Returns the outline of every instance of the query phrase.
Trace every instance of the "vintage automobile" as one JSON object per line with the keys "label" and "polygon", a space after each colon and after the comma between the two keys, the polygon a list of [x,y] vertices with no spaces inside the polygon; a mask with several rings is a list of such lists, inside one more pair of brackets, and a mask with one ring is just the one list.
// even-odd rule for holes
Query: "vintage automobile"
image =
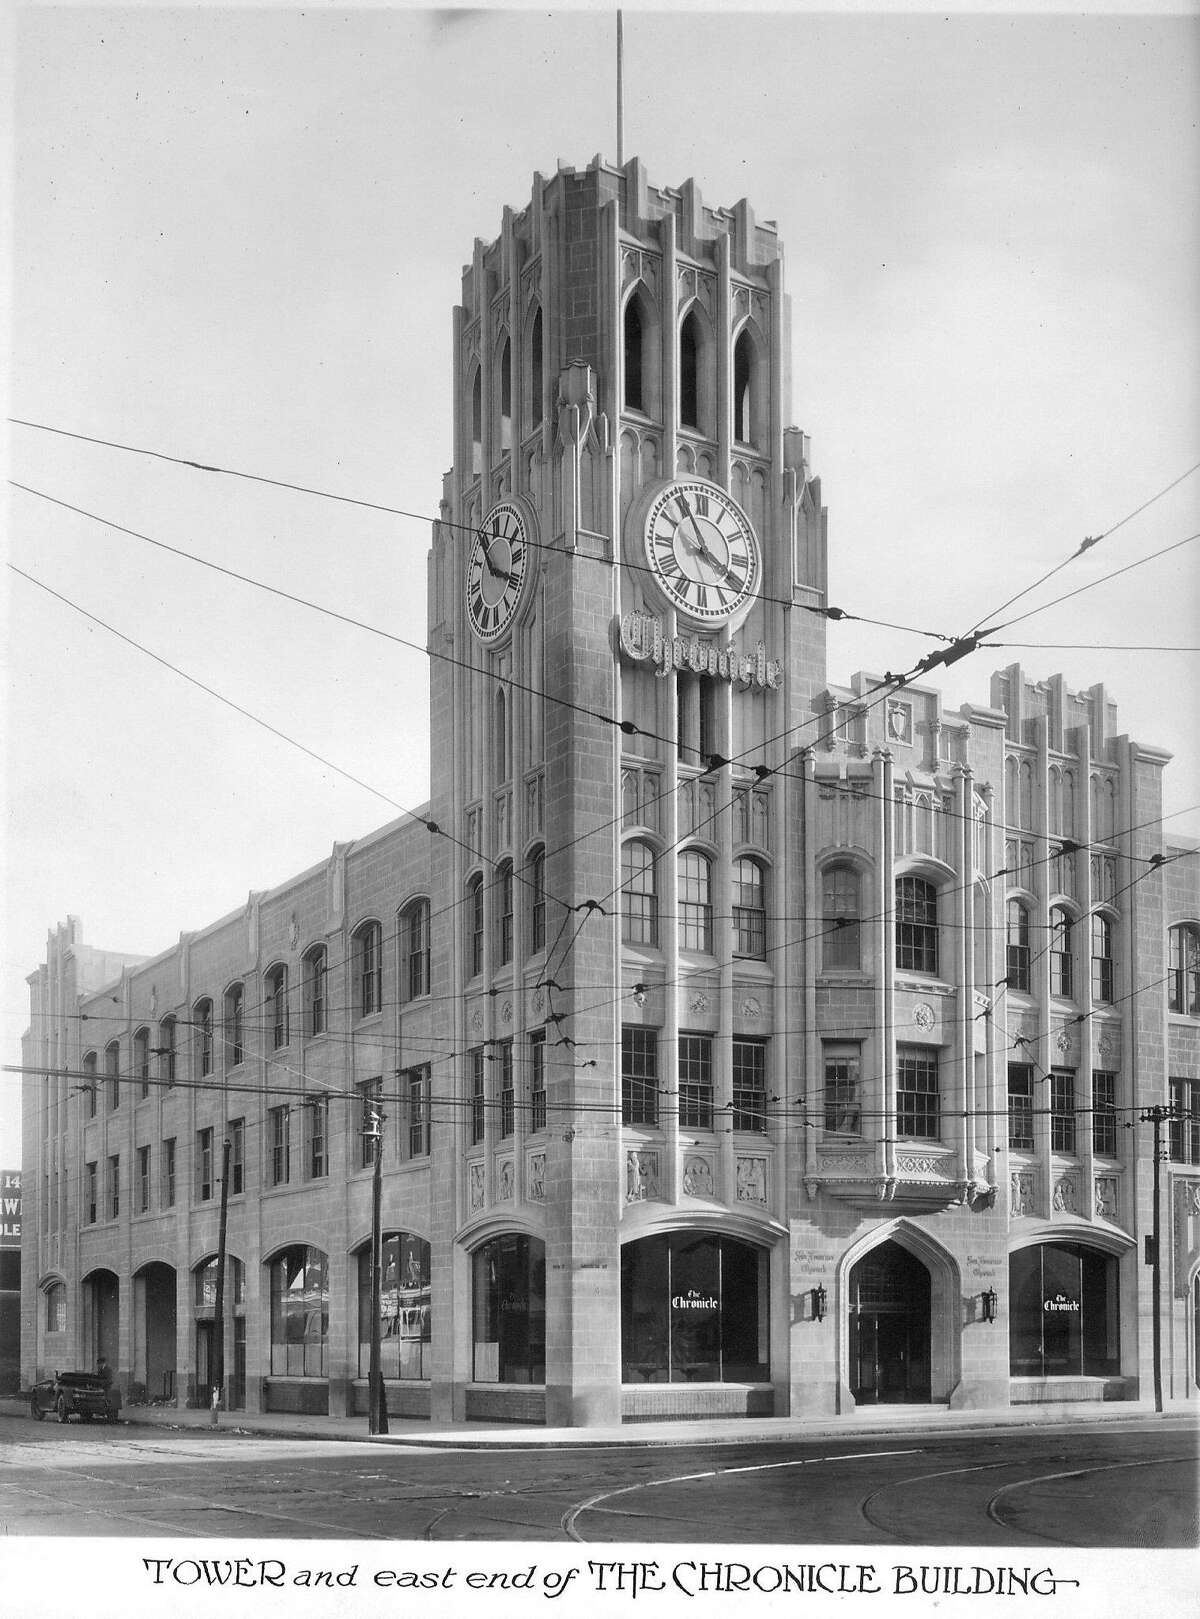
{"label": "vintage automobile", "polygon": [[30,1415],[41,1421],[52,1411],[60,1423],[66,1423],[74,1413],[87,1423],[94,1418],[115,1422],[120,1408],[120,1392],[97,1373],[69,1371],[59,1372],[36,1383],[30,1393]]}

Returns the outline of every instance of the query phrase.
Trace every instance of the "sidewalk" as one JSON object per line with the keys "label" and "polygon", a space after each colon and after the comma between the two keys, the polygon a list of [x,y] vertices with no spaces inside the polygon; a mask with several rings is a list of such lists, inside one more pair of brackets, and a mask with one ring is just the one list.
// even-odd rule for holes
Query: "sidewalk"
{"label": "sidewalk", "polygon": [[[833,1419],[773,1418],[703,1419],[629,1423],[611,1427],[554,1429],[497,1423],[466,1423],[443,1427],[412,1419],[390,1418],[387,1436],[369,1436],[366,1416],[328,1417],[272,1413],[222,1412],[214,1429],[209,1410],[162,1407],[124,1407],[119,1426],[124,1429],[201,1430],[216,1434],[311,1440],[332,1440],[453,1449],[703,1445],[910,1435],[915,1438],[926,1434],[1132,1421],[1150,1422],[1180,1416],[1198,1418],[1197,1406],[1190,1402],[1167,1402],[1160,1417],[1150,1401],[1096,1402],[1008,1407],[995,1410],[951,1411],[926,1405],[898,1406],[859,1411]],[[31,1421],[24,1400],[0,1398],[0,1416]],[[11,1428],[1,1436],[13,1440]]]}

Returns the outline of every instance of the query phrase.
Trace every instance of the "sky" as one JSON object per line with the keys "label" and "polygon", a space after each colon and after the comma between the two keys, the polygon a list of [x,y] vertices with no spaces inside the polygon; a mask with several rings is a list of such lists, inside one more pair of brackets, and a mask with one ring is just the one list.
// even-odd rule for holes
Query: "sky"
{"label": "sky", "polygon": [[[154,955],[426,796],[425,555],[450,451],[451,315],[473,244],[529,200],[533,173],[617,155],[613,11],[33,7],[8,16],[12,76],[8,409],[8,445],[7,559],[41,584],[6,569],[5,905],[0,978],[0,1063],[18,1063],[30,973],[54,924],[77,914],[88,944]],[[1197,656],[1197,614],[1200,492],[1199,328],[1200,40],[1196,17],[1140,15],[1133,15],[642,11],[625,11],[624,145],[659,186],[694,177],[710,205],[749,201],[782,235],[792,304],[792,421],[809,433],[830,519],[831,601],[853,613],[950,635],[965,632],[1096,534],[1108,536],[1011,612],[1017,614],[1134,562],[1140,565],[1006,631],[940,681],[950,703],[988,701],[990,672],[1019,658],[1037,679],[1061,670],[1073,688],[1104,680],[1128,733],[1176,753],[1166,784],[1170,832],[1200,836]],[[926,637],[846,623],[830,626],[830,678],[908,666],[930,648]],[[161,548],[168,545],[294,592],[412,642],[405,647],[231,580]],[[70,432],[411,512],[403,517],[65,437]],[[0,1168],[20,1160],[16,1075],[0,1072]],[[273,735],[211,694],[220,693],[293,740]]]}

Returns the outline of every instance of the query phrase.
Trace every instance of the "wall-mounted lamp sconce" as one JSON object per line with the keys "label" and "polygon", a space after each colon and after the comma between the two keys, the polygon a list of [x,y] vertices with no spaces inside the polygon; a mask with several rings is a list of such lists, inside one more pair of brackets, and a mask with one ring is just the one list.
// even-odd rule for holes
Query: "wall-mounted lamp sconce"
{"label": "wall-mounted lamp sconce", "polygon": [[982,1293],[980,1298],[982,1315],[982,1320],[987,1323],[992,1323],[996,1320],[997,1310],[997,1295],[994,1289],[988,1288]]}
{"label": "wall-mounted lamp sconce", "polygon": [[818,1285],[812,1289],[810,1294],[813,1319],[818,1322],[822,1321],[825,1317],[827,1305],[827,1294],[824,1285]]}

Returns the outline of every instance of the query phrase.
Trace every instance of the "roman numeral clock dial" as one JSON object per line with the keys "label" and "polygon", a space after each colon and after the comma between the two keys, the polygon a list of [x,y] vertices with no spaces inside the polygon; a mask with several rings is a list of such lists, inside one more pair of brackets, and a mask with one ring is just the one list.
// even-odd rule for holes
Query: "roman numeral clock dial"
{"label": "roman numeral clock dial", "polygon": [[530,539],[526,520],[520,508],[511,502],[502,502],[489,512],[475,538],[467,565],[465,595],[468,620],[477,638],[484,643],[496,642],[509,630],[521,601],[527,574]]}
{"label": "roman numeral clock dial", "polygon": [[735,501],[716,485],[693,479],[672,481],[655,498],[645,519],[644,542],[647,560],[661,590],[678,611],[699,622],[716,623],[728,620],[749,604],[758,589],[762,573],[759,543],[749,520]]}

